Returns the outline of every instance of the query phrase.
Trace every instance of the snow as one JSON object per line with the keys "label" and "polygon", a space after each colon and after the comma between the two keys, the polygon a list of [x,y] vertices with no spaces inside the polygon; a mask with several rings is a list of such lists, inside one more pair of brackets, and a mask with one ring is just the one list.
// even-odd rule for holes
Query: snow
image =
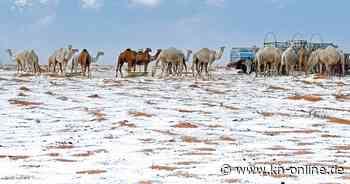
{"label": "snow", "polygon": [[[264,78],[239,74],[234,70],[218,69],[212,81],[196,81],[190,76],[180,79],[162,79],[149,77],[127,78],[115,80],[109,66],[100,66],[91,79],[78,77],[66,78],[51,76],[46,74],[39,76],[16,76],[14,67],[1,67],[0,72],[0,117],[1,121],[0,134],[0,183],[55,183],[59,184],[70,183],[196,183],[259,183],[274,184],[284,182],[288,184],[311,183],[349,183],[350,125],[331,122],[329,118],[337,118],[345,121],[350,119],[350,99],[336,99],[337,80],[345,84],[342,89],[343,96],[349,96],[350,77],[323,79],[316,79],[312,76],[284,76]],[[267,162],[283,162],[285,166],[301,166],[308,164],[319,166],[339,165],[346,168],[344,175],[311,175],[281,176],[241,175],[234,172],[227,176],[221,175],[220,168],[224,163],[234,166],[260,165]],[[321,97],[320,101],[292,100],[287,97],[313,95]],[[10,99],[41,103],[37,105],[23,105],[10,103]],[[177,128],[173,126],[185,122],[196,125],[199,128]],[[20,89],[24,85],[29,91]],[[20,92],[27,96],[17,96]]]}

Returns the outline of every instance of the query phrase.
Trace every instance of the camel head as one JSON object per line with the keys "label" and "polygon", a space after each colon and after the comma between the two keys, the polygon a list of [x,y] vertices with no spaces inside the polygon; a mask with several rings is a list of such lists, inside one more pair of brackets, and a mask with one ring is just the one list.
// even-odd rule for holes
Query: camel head
{"label": "camel head", "polygon": [[152,52],[152,49],[150,48],[146,48],[144,52],[147,53]]}
{"label": "camel head", "polygon": [[5,52],[6,52],[10,55],[14,54],[13,53],[13,50],[11,49],[6,49]]}
{"label": "camel head", "polygon": [[226,47],[225,46],[221,46],[223,47],[220,47],[220,51],[216,54],[215,59],[216,60],[220,60],[222,58],[224,51]]}
{"label": "camel head", "polygon": [[80,52],[79,51],[79,49],[72,49],[73,54],[76,53]]}
{"label": "camel head", "polygon": [[98,50],[97,55],[102,56],[104,55],[104,52],[103,51],[99,51]]}

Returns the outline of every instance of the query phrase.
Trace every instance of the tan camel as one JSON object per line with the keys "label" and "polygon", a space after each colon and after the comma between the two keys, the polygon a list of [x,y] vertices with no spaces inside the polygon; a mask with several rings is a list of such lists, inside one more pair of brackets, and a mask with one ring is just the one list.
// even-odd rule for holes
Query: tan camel
{"label": "tan camel", "polygon": [[16,62],[16,67],[17,73],[25,71],[29,71],[31,70],[34,74],[42,72],[41,71],[38,61],[39,60],[37,55],[33,49],[27,50],[25,50],[17,54],[16,55],[12,49],[7,49],[6,51],[9,55],[11,59],[12,60]]}
{"label": "tan camel", "polygon": [[314,67],[317,61],[321,66],[324,65],[325,65],[326,69],[326,73],[329,75],[331,75],[331,68],[332,66],[336,66],[337,64],[341,64],[342,74],[346,73],[345,72],[345,58],[344,54],[336,50],[336,48],[330,46],[325,49],[322,49],[317,52],[316,53],[316,59],[313,60],[313,62],[309,63],[309,68],[312,67]]}
{"label": "tan camel", "polygon": [[286,49],[282,54],[281,62],[279,71],[281,75],[283,71],[283,66],[285,66],[285,69],[288,76],[291,71],[292,75],[293,75],[294,68],[298,65],[298,59],[299,59],[294,47],[292,45]]}
{"label": "tan camel", "polygon": [[25,63],[23,59],[17,59],[16,55],[13,49],[6,49],[6,52],[9,54],[10,60],[15,62],[16,64],[16,69],[17,73],[24,71],[25,71]]}
{"label": "tan camel", "polygon": [[55,72],[56,66],[58,64],[59,64],[61,73],[63,74],[66,70],[66,67],[69,61],[78,50],[79,49],[73,49],[71,45],[70,45],[66,48],[62,48],[58,49],[50,56],[49,57],[48,66],[49,72],[53,64],[53,72]]}
{"label": "tan camel", "polygon": [[157,58],[155,66],[152,71],[152,76],[154,76],[158,67],[159,62],[161,62],[161,77],[163,77],[164,72],[166,77],[167,75],[168,77],[169,73],[168,67],[170,63],[173,66],[178,66],[178,69],[177,69],[175,74],[179,76],[183,76],[182,75],[184,64],[184,55],[182,51],[177,49],[173,47],[171,47],[167,49],[161,51],[158,58]]}
{"label": "tan camel", "polygon": [[[186,73],[188,72],[187,67],[186,61],[187,62],[188,62],[190,57],[192,53],[192,50],[188,49],[186,49],[186,57],[182,51],[181,53],[181,57],[185,58],[184,59],[183,62],[183,66],[185,67],[183,67]],[[170,74],[175,73],[175,74],[179,72],[178,69],[179,71],[179,65],[174,66],[170,63],[168,66],[168,70],[170,71],[168,71]]]}
{"label": "tan camel", "polygon": [[264,72],[268,72],[268,68],[270,65],[270,68],[271,72],[277,74],[278,72],[278,66],[280,65],[282,56],[281,58],[282,53],[280,49],[276,48],[266,47],[268,48],[263,48],[258,51],[256,55],[256,60],[257,66],[256,75],[257,77],[260,73],[261,75],[261,68],[263,65],[263,69],[266,71]]}
{"label": "tan camel", "polygon": [[202,70],[204,69],[209,79],[210,76],[209,69],[215,61],[221,59],[221,58],[223,55],[223,54],[225,47],[220,47],[218,52],[211,50],[207,48],[203,48],[196,52],[193,56],[193,60],[191,70],[192,68],[193,76],[198,77],[196,76],[201,76]]}

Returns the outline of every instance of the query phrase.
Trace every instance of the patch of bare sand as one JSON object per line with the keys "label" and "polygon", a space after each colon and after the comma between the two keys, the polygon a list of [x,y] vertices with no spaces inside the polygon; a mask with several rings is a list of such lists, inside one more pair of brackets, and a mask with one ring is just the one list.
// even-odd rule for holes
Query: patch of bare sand
{"label": "patch of bare sand", "polygon": [[155,115],[144,112],[140,112],[132,111],[128,113],[130,114],[128,115],[131,115],[135,117],[151,117]]}
{"label": "patch of bare sand", "polygon": [[202,152],[194,151],[192,152],[187,152],[180,155],[184,156],[182,155],[191,156],[206,156],[213,155],[213,153],[209,152]]}
{"label": "patch of bare sand", "polygon": [[322,132],[320,130],[312,129],[298,129],[294,130],[287,130],[265,131],[257,131],[257,133],[263,133],[261,134],[272,136],[282,134],[305,134],[318,133]]}
{"label": "patch of bare sand", "polygon": [[100,111],[102,110],[89,110],[88,108],[84,108],[85,111],[89,113],[94,115],[95,117],[95,119],[90,120],[93,121],[102,121],[106,120],[105,115],[106,117],[106,114],[102,112]]}
{"label": "patch of bare sand", "polygon": [[186,165],[184,166],[193,165],[200,164],[200,162],[190,161],[180,161],[173,164],[176,165],[182,165],[180,166]]}
{"label": "patch of bare sand", "polygon": [[270,85],[268,89],[273,90],[280,90],[285,91],[290,90],[284,87],[279,86],[275,86],[271,85],[271,87]]}
{"label": "patch of bare sand", "polygon": [[30,158],[32,156],[24,155],[0,155],[0,158],[7,158],[11,160],[25,160]]}
{"label": "patch of bare sand", "polygon": [[157,183],[159,182],[151,181],[141,181],[137,183],[140,184],[152,184]]}
{"label": "patch of bare sand", "polygon": [[19,90],[24,91],[32,91],[30,89],[24,86],[21,86],[19,89]]}
{"label": "patch of bare sand", "polygon": [[51,149],[72,149],[76,147],[71,143],[60,143],[58,144],[53,146],[49,146],[46,148]]}
{"label": "patch of bare sand", "polygon": [[183,142],[188,143],[201,143],[209,145],[214,145],[219,144],[211,140],[206,139],[204,140],[199,139],[195,137],[189,136],[182,136],[181,139]]}
{"label": "patch of bare sand", "polygon": [[226,179],[222,181],[225,183],[239,183],[242,181],[239,179]]}
{"label": "patch of bare sand", "polygon": [[289,96],[288,99],[291,100],[303,100],[313,102],[317,102],[322,100],[322,98],[318,95],[306,95],[302,96]]}
{"label": "patch of bare sand", "polygon": [[174,173],[169,176],[174,176],[184,178],[190,178],[194,179],[192,178],[199,179],[203,179],[198,176],[198,175],[183,171],[178,171]]}
{"label": "patch of bare sand", "polygon": [[342,101],[342,102],[350,100],[350,96],[346,95],[337,95],[336,98],[337,101]]}
{"label": "patch of bare sand", "polygon": [[77,171],[76,174],[84,174],[93,175],[105,173],[108,171],[104,170],[96,169],[94,170],[89,170]]}
{"label": "patch of bare sand", "polygon": [[55,161],[60,162],[70,163],[77,162],[77,160],[67,159],[62,158],[58,158],[56,159],[55,160]]}
{"label": "patch of bare sand", "polygon": [[329,117],[328,120],[330,122],[338,124],[346,125],[350,125],[350,120],[344,119],[333,117]]}
{"label": "patch of bare sand", "polygon": [[179,135],[179,134],[172,132],[169,130],[162,130],[152,129],[152,131],[160,133],[165,135],[174,136]]}
{"label": "patch of bare sand", "polygon": [[179,128],[198,128],[199,126],[195,124],[187,122],[180,122],[175,125],[170,127]]}
{"label": "patch of bare sand", "polygon": [[113,123],[113,125],[118,125],[118,127],[112,127],[112,129],[116,129],[120,127],[135,128],[137,127],[135,124],[131,123],[130,124],[128,120],[122,120],[124,121],[120,121],[116,123]]}
{"label": "patch of bare sand", "polygon": [[169,171],[173,171],[179,168],[175,167],[168,166],[156,165],[152,165],[150,168],[153,170],[160,170]]}
{"label": "patch of bare sand", "polygon": [[22,100],[13,99],[9,99],[8,102],[11,104],[19,106],[36,106],[43,105],[43,103],[39,102],[34,102]]}

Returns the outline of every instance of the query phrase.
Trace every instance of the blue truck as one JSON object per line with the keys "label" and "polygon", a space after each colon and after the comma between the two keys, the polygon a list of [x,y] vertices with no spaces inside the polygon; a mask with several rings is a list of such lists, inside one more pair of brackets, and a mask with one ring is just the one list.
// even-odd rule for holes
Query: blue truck
{"label": "blue truck", "polygon": [[257,49],[256,47],[250,47],[252,48],[246,47],[243,47],[239,48],[233,48],[231,49],[230,58],[230,62],[228,65],[228,67],[233,67],[237,69],[241,69],[244,73],[250,73],[253,71],[252,68],[252,64],[255,58],[255,53]]}

